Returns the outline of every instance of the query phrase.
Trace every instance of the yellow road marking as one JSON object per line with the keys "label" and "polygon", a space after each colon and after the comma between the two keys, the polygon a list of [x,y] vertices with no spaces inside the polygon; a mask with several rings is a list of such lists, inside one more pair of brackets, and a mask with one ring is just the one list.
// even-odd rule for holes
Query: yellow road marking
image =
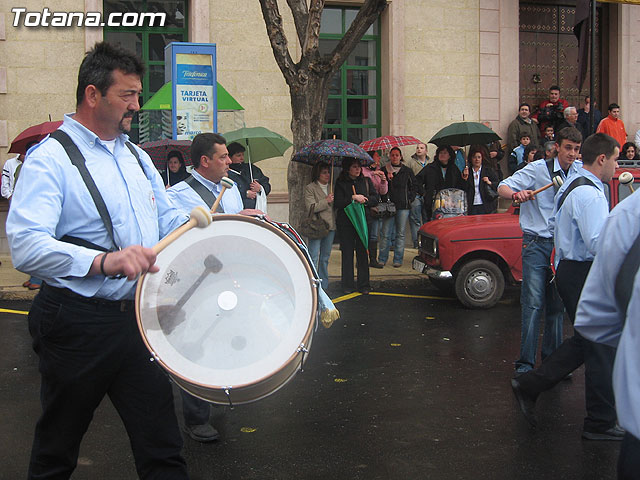
{"label": "yellow road marking", "polygon": [[0,313],[11,313],[23,315],[28,315],[29,312],[27,311],[23,311],[7,309],[0,308]]}
{"label": "yellow road marking", "polygon": [[349,294],[338,297],[336,299],[332,299],[333,304],[339,303],[343,301],[351,299],[361,295],[361,293],[355,292],[350,294]]}
{"label": "yellow road marking", "polygon": [[457,300],[456,298],[452,297],[429,296],[425,295],[400,294],[393,293],[371,292],[370,295],[389,296],[395,297],[410,298],[428,299],[441,300]]}

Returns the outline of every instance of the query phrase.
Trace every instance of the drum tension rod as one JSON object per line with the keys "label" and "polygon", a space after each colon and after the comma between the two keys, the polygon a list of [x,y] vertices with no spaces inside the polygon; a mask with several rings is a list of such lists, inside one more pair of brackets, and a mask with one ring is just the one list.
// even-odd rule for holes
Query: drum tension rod
{"label": "drum tension rod", "polygon": [[234,409],[234,406],[231,400],[230,391],[233,388],[230,386],[226,387],[222,387],[224,388],[224,393],[226,394],[230,409]]}
{"label": "drum tension rod", "polygon": [[304,372],[304,370],[303,366],[305,355],[310,351],[305,347],[304,343],[301,343],[297,350],[298,353],[302,353],[302,355],[300,365],[300,372]]}

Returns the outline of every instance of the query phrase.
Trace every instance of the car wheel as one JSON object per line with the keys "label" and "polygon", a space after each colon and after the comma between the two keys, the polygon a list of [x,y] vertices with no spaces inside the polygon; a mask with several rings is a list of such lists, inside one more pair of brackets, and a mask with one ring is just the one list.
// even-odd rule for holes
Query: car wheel
{"label": "car wheel", "polygon": [[487,260],[479,259],[470,261],[462,266],[457,273],[455,280],[455,289],[456,295],[463,305],[469,308],[476,309],[484,309],[493,307],[502,297],[504,290],[505,280],[502,272],[497,265]]}
{"label": "car wheel", "polygon": [[429,278],[432,285],[437,288],[440,292],[444,294],[451,295],[454,293],[454,283],[452,279],[445,279]]}

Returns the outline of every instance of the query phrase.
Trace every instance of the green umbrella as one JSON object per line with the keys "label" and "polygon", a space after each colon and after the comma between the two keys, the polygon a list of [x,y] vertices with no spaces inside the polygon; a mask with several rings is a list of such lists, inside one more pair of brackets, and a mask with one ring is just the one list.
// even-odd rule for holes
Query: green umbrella
{"label": "green umbrella", "polygon": [[283,156],[286,151],[293,145],[289,140],[275,132],[263,127],[244,127],[237,130],[232,131],[222,134],[228,143],[236,142],[242,145],[247,149],[249,162],[255,162],[270,158]]}
{"label": "green umbrella", "polygon": [[[141,110],[172,110],[172,83],[167,81],[141,108]],[[218,110],[245,110],[226,90],[223,86],[217,83],[217,103]]]}
{"label": "green umbrella", "polygon": [[486,144],[502,139],[493,130],[481,123],[475,122],[456,122],[440,130],[428,141],[438,146],[463,146],[475,144]]}
{"label": "green umbrella", "polygon": [[347,216],[353,225],[360,239],[368,253],[368,230],[364,205],[353,201],[352,203],[346,206],[344,210]]}

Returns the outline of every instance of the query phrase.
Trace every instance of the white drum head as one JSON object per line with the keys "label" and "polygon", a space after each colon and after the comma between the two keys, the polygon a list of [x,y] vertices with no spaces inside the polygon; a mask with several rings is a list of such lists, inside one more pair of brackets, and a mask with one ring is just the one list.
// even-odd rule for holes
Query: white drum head
{"label": "white drum head", "polygon": [[273,227],[250,217],[224,215],[214,217],[214,222],[206,228],[193,228],[160,253],[156,263],[161,271],[145,276],[139,289],[138,308],[140,328],[149,348],[168,371],[178,377],[180,385],[186,382],[205,388],[236,388],[253,384],[271,376],[298,355],[297,350],[311,331],[315,313],[316,294],[308,266],[293,243]]}

